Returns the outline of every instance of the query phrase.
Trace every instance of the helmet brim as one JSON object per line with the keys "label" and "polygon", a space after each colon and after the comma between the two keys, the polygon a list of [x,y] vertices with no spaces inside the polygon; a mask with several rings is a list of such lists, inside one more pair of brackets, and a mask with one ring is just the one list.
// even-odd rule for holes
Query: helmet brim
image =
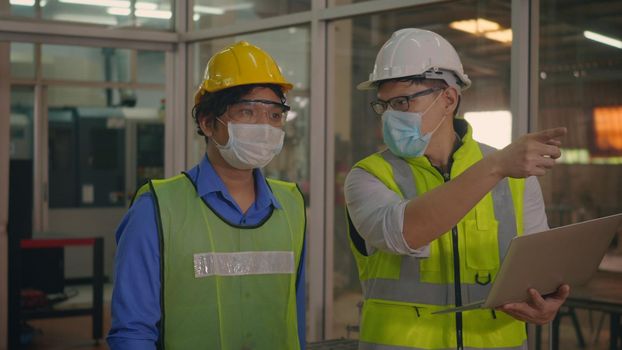
{"label": "helmet brim", "polygon": [[375,81],[369,80],[358,84],[356,87],[357,90],[365,91],[368,90],[373,90],[375,87]]}

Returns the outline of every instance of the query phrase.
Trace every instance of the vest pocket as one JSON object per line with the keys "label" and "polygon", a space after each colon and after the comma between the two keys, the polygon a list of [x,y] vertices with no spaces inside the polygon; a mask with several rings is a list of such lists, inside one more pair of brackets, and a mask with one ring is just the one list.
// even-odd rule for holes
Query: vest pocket
{"label": "vest pocket", "polygon": [[367,299],[364,303],[362,312],[360,340],[365,343],[378,344],[400,347],[412,347],[418,349],[448,349],[454,347],[456,343],[455,332],[455,314],[434,315],[430,313],[449,307],[444,305],[431,305],[395,302],[373,299]]}
{"label": "vest pocket", "polygon": [[500,264],[499,260],[498,235],[498,221],[494,220],[486,220],[487,222],[483,224],[477,220],[470,219],[465,221],[466,253],[466,273],[462,281],[469,283],[476,283],[484,285],[489,284],[494,278]]}

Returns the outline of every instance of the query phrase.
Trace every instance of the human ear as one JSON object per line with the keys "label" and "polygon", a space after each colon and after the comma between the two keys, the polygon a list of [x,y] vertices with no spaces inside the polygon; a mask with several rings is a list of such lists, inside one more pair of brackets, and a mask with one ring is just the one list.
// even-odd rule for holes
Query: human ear
{"label": "human ear", "polygon": [[205,136],[210,137],[212,137],[214,133],[214,126],[212,120],[213,119],[206,116],[204,115],[199,118],[199,126]]}
{"label": "human ear", "polygon": [[455,88],[451,87],[449,87],[443,92],[444,96],[445,104],[445,108],[447,112],[453,114],[453,113],[457,107],[457,106],[459,99],[459,95]]}

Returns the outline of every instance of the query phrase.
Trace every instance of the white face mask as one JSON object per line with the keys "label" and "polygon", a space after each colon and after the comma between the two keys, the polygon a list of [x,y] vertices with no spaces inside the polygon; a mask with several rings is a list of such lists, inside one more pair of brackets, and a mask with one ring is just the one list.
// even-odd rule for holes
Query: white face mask
{"label": "white face mask", "polygon": [[[214,141],[220,153],[227,163],[235,168],[243,170],[264,167],[281,151],[284,139],[284,131],[279,128],[274,127],[267,124],[242,124],[230,122],[227,124],[229,139],[226,145],[220,145]],[[218,119],[219,122],[224,123]]]}

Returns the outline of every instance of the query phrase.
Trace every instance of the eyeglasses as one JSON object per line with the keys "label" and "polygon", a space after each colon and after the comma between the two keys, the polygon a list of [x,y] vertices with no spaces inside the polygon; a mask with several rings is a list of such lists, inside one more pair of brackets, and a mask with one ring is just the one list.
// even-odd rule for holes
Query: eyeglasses
{"label": "eyeglasses", "polygon": [[410,101],[416,98],[428,95],[440,90],[445,90],[441,87],[433,87],[410,95],[404,96],[399,96],[392,98],[387,101],[381,100],[379,99],[371,102],[370,104],[375,113],[381,115],[390,107],[391,109],[404,112],[409,110],[410,105]]}
{"label": "eyeglasses", "polygon": [[285,104],[269,100],[265,100],[261,99],[253,100],[242,99],[230,106],[228,112],[229,117],[235,122],[253,124],[259,123],[262,116],[267,116],[267,120],[270,125],[279,127],[284,126],[290,106]]}

